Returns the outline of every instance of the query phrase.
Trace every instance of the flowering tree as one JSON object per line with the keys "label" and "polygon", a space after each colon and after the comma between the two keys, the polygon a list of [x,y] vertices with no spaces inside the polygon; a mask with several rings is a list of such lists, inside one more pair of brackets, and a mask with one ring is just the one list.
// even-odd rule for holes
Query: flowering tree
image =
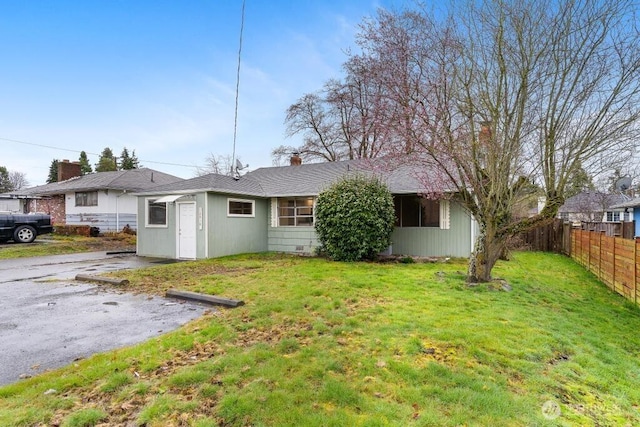
{"label": "flowering tree", "polygon": [[[380,11],[378,17],[363,24],[359,39],[363,57],[368,58],[371,72],[380,80],[392,112],[389,125],[403,144],[387,147],[403,154],[409,152],[457,189],[457,197],[479,223],[480,233],[469,266],[469,280],[490,281],[492,269],[510,237],[522,230],[554,217],[564,201],[568,181],[581,166],[594,173],[631,154],[638,134],[640,90],[640,37],[632,24],[635,10],[633,2],[485,0],[451,8],[447,21],[438,22],[424,10],[395,13]],[[522,219],[513,217],[513,207],[530,192],[534,181],[540,184],[546,197],[546,205],[537,217]],[[433,178],[433,171],[430,178],[424,180],[427,194]]]}
{"label": "flowering tree", "polygon": [[[469,263],[469,280],[487,281],[509,238],[525,229],[553,218],[565,199],[565,191],[576,172],[582,168],[592,175],[614,168],[633,155],[639,131],[640,101],[640,35],[635,24],[635,3],[627,0],[612,2],[570,0],[559,2],[552,0],[472,0],[450,6],[446,19],[440,20],[424,9],[390,12],[381,10],[375,18],[364,21],[358,36],[359,52],[350,56],[346,64],[359,64],[355,70],[366,75],[367,88],[375,88],[375,96],[366,97],[367,110],[376,114],[365,116],[378,134],[376,156],[403,159],[408,155],[423,166],[424,193],[436,196],[443,186],[456,189],[456,197],[479,223],[479,236]],[[546,196],[546,205],[536,217],[522,219],[513,216],[514,206],[529,197],[535,183]],[[329,129],[345,130],[342,122],[324,115],[322,123]],[[343,105],[361,109],[355,99]]]}

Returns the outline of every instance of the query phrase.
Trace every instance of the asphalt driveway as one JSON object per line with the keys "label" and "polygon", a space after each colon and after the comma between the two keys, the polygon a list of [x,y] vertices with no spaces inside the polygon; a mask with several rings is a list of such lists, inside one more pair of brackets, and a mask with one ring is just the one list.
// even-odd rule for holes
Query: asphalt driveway
{"label": "asphalt driveway", "polygon": [[4,260],[0,260],[0,385],[5,385],[47,370],[63,366],[96,353],[134,344],[174,329],[199,316],[209,308],[198,304],[145,295],[135,295],[94,284],[81,283],[74,280],[76,274],[97,274],[101,272],[144,267],[167,261],[127,255],[108,255],[104,252]]}

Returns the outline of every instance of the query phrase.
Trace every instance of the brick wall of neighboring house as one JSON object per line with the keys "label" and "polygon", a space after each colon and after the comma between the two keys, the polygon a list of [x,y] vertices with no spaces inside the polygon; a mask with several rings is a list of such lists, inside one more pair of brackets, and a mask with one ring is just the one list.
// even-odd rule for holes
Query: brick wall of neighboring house
{"label": "brick wall of neighboring house", "polygon": [[47,198],[39,199],[29,199],[28,212],[38,212],[45,213],[51,216],[53,225],[59,224],[63,225],[66,224],[66,212],[64,195],[55,195]]}

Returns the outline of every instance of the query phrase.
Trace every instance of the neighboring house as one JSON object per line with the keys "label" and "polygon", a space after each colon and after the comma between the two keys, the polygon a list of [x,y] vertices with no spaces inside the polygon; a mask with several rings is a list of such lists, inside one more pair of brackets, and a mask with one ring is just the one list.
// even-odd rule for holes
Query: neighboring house
{"label": "neighboring house", "polygon": [[22,204],[18,197],[7,194],[0,194],[0,212],[24,212],[21,210]]}
{"label": "neighboring house", "polygon": [[[351,174],[362,173],[371,174],[367,160],[346,161],[264,168],[250,172],[236,179],[229,176],[211,174],[155,188],[138,194],[138,255],[185,259],[200,259],[243,253],[270,251],[312,254],[319,245],[314,226],[315,201],[318,194],[335,182]],[[429,200],[419,196],[424,188],[408,166],[378,174],[394,195],[397,221],[388,253],[419,256],[446,256],[465,257],[470,254],[475,240],[476,225],[470,214],[459,204],[446,197],[439,200]]]}
{"label": "neighboring house", "polygon": [[634,199],[621,203],[611,206],[612,209],[623,210],[626,214],[632,218],[630,219],[635,221],[635,236],[640,238],[640,198],[634,198]]}
{"label": "neighboring house", "polygon": [[574,222],[610,222],[631,221],[631,215],[622,208],[614,207],[628,200],[627,196],[620,194],[614,194],[591,191],[589,192],[583,192],[569,198],[565,202],[558,210],[558,217],[565,221]]}
{"label": "neighboring house", "polygon": [[97,227],[102,231],[120,231],[127,225],[134,230],[137,226],[137,198],[130,193],[147,190],[156,186],[183,181],[183,179],[148,168],[94,173],[80,176],[79,164],[64,161],[59,163],[59,182],[15,191],[6,195],[18,198],[23,203],[18,210],[22,212],[43,212],[52,216],[52,222],[57,225],[87,225]]}

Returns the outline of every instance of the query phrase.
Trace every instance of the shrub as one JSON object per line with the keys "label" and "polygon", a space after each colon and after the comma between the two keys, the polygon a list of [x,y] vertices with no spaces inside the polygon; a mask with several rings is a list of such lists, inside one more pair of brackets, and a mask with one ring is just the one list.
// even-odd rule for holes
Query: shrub
{"label": "shrub", "polygon": [[74,235],[89,237],[92,232],[91,228],[96,228],[99,233],[99,228],[95,227],[91,227],[87,225],[68,225],[56,224],[54,227],[54,233],[58,235],[67,236],[76,236]]}
{"label": "shrub", "polygon": [[357,176],[344,179],[336,183],[319,195],[317,200],[315,226],[323,251],[332,259],[342,261],[353,261],[365,259],[373,259],[382,251],[390,245],[391,235],[394,227],[395,217],[394,205],[392,196],[385,184],[374,178]]}

